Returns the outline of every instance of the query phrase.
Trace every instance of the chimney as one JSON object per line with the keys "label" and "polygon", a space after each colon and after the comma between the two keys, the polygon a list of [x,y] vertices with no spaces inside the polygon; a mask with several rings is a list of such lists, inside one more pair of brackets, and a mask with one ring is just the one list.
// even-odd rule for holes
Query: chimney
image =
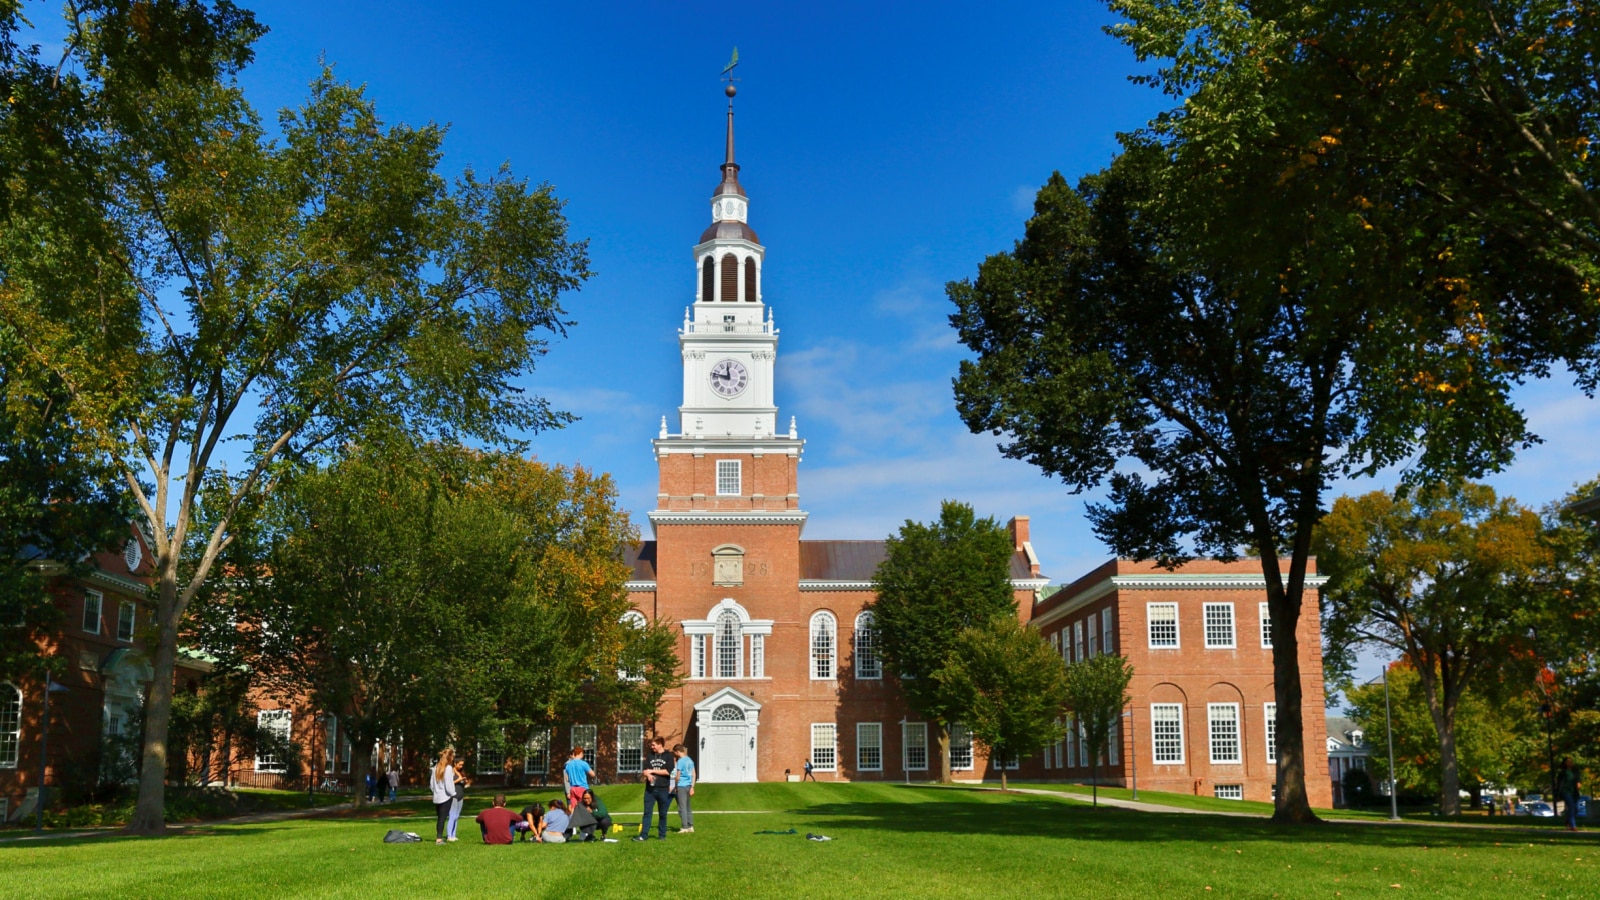
{"label": "chimney", "polygon": [[1030,573],[1033,577],[1037,577],[1039,573],[1039,564],[1030,542],[1029,516],[1015,516],[1008,523],[1008,528],[1013,539],[1014,550],[1024,554],[1028,562]]}

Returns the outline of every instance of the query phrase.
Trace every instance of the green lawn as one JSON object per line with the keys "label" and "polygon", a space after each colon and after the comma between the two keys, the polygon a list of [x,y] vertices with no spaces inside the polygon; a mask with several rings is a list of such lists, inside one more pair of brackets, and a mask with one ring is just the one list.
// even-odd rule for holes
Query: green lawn
{"label": "green lawn", "polygon": [[[1488,830],[1342,824],[1286,830],[1255,819],[1090,808],[1075,800],[1044,796],[880,784],[703,786],[696,797],[701,810],[756,810],[701,816],[694,835],[672,835],[665,843],[488,847],[478,844],[476,825],[463,821],[461,843],[439,847],[431,842],[432,823],[420,802],[401,803],[370,816],[212,827],[164,840],[117,838],[0,843],[0,897],[381,897],[496,895],[524,897],[875,897],[1350,897],[1416,895],[1446,897],[1594,897],[1600,880],[1600,841],[1588,835],[1514,835]],[[614,809],[636,823],[639,787],[613,786],[601,790]],[[380,837],[390,826],[416,831],[431,839],[420,845],[383,845]],[[807,831],[829,834],[829,843],[807,842]],[[800,835],[758,835],[753,832],[791,828]]]}

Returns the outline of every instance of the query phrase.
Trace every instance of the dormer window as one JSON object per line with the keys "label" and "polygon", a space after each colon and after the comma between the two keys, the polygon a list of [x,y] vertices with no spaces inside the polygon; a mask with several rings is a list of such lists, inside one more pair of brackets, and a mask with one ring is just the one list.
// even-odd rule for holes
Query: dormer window
{"label": "dormer window", "polygon": [[1350,742],[1353,747],[1360,747],[1363,743],[1363,731],[1358,729],[1350,732],[1349,734]]}

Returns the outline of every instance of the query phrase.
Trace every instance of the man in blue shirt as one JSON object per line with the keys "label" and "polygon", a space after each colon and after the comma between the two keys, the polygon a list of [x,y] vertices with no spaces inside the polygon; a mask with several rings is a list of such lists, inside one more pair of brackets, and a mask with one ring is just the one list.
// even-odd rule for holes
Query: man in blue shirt
{"label": "man in blue shirt", "polygon": [[675,759],[673,781],[680,819],[680,834],[694,832],[691,799],[694,793],[695,763],[688,757],[685,745],[675,744],[672,750]]}
{"label": "man in blue shirt", "polygon": [[584,758],[584,748],[579,746],[572,749],[570,758],[564,767],[564,776],[567,792],[567,807],[570,809],[581,803],[584,794],[589,788],[589,779],[595,772]]}

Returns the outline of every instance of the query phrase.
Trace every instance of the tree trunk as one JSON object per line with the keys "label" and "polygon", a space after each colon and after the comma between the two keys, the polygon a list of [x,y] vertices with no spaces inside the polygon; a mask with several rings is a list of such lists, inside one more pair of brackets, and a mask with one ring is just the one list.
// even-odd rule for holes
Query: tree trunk
{"label": "tree trunk", "polygon": [[1263,571],[1266,576],[1273,647],[1274,692],[1276,705],[1277,773],[1278,796],[1272,821],[1281,824],[1306,824],[1320,821],[1311,809],[1306,784],[1307,761],[1303,709],[1303,693],[1298,653],[1299,645],[1297,630],[1303,592],[1298,591],[1291,597],[1281,584],[1278,559],[1263,559]]}
{"label": "tree trunk", "polygon": [[935,751],[935,760],[934,765],[936,777],[939,783],[947,784],[953,782],[953,775],[950,762],[950,736],[948,726],[942,722],[935,721],[931,723],[934,731]]}
{"label": "tree trunk", "polygon": [[145,705],[142,761],[135,810],[127,828],[128,833],[146,835],[165,834],[164,795],[168,750],[167,746],[175,670],[176,647],[181,611],[178,607],[176,576],[176,552],[159,557],[157,610],[158,638],[153,667],[153,679]]}
{"label": "tree trunk", "polygon": [[1454,707],[1446,705],[1435,716],[1435,724],[1438,731],[1440,746],[1440,816],[1452,816],[1460,814],[1460,777],[1454,721]]}
{"label": "tree trunk", "polygon": [[1091,754],[1092,804],[1093,808],[1097,808],[1098,804],[1098,754]]}
{"label": "tree trunk", "polygon": [[1001,757],[1002,763],[1000,770],[1001,774],[1001,782],[1002,792],[1008,792],[1008,779],[1004,763],[1004,757],[1003,753]]}
{"label": "tree trunk", "polygon": [[351,746],[352,764],[352,771],[362,773],[362,779],[359,788],[352,778],[352,799],[351,804],[353,808],[359,809],[365,805],[367,798],[365,776],[372,773],[371,742],[359,741],[353,741]]}

